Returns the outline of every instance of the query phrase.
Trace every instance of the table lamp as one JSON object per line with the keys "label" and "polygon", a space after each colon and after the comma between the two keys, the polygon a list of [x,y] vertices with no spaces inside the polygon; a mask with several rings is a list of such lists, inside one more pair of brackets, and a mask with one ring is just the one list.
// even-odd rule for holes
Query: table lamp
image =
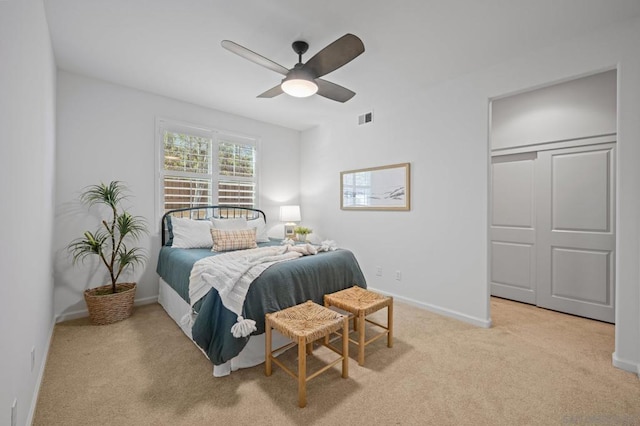
{"label": "table lamp", "polygon": [[293,238],[295,235],[294,229],[295,227],[295,222],[301,221],[300,207],[297,205],[289,205],[285,206],[280,206],[280,221],[285,222],[284,231],[284,238]]}

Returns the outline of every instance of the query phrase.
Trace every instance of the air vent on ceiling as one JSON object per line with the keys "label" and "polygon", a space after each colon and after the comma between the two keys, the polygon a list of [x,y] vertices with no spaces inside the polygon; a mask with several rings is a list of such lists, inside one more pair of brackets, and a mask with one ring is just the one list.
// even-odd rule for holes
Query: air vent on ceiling
{"label": "air vent on ceiling", "polygon": [[358,116],[358,124],[361,125],[365,124],[370,123],[373,121],[373,111],[371,111]]}

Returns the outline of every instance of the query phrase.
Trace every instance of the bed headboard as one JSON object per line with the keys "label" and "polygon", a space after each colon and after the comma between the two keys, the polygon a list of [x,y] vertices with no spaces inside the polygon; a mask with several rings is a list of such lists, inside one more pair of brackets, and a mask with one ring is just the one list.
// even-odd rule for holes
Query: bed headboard
{"label": "bed headboard", "polygon": [[266,222],[266,215],[262,210],[238,206],[226,206],[205,206],[184,208],[167,211],[162,217],[161,223],[162,237],[162,246],[165,245],[169,235],[169,224],[167,218],[172,217],[190,218],[197,220],[206,220],[212,218],[220,218],[224,219],[239,218],[244,218],[247,220],[253,220],[261,218]]}

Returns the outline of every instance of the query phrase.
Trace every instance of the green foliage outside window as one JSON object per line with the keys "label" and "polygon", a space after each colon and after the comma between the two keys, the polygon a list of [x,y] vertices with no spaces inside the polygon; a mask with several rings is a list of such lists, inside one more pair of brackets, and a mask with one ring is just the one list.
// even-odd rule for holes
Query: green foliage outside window
{"label": "green foliage outside window", "polygon": [[[212,138],[192,135],[185,133],[165,131],[163,136],[164,152],[164,211],[179,208],[211,205],[215,195],[219,205],[236,205],[255,207],[256,190],[255,185],[255,147],[249,144],[243,144],[225,141],[220,141],[217,145],[217,153],[212,152],[214,145]],[[213,163],[217,155],[217,164]],[[215,170],[214,165],[219,166]]]}

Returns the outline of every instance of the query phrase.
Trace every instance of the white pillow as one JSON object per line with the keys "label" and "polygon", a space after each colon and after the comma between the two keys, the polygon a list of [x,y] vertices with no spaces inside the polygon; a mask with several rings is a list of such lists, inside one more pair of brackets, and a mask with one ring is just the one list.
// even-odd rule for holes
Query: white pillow
{"label": "white pillow", "polygon": [[265,223],[262,218],[257,218],[259,219],[255,219],[247,221],[248,228],[256,228],[256,242],[270,242],[267,232],[267,228]]}
{"label": "white pillow", "polygon": [[244,218],[235,218],[225,219],[211,218],[211,222],[213,226],[213,228],[217,229],[226,230],[231,230],[248,229],[247,220]]}
{"label": "white pillow", "polygon": [[211,248],[213,244],[213,240],[211,234],[211,222],[204,220],[194,220],[187,218],[172,217],[171,220],[173,231],[173,240],[172,247],[177,248]]}

